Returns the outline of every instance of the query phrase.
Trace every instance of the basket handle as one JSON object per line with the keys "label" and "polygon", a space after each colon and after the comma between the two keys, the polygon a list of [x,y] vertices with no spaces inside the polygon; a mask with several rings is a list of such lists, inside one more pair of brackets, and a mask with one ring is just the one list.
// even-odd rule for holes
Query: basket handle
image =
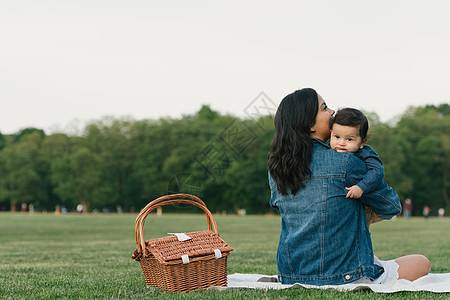
{"label": "basket handle", "polygon": [[143,252],[143,257],[147,255],[146,251],[144,235],[144,226],[145,220],[148,214],[152,211],[157,208],[165,205],[176,204],[188,204],[196,206],[202,209],[205,213],[207,220],[208,225],[208,229],[212,231],[214,229],[215,234],[218,234],[218,230],[217,225],[211,213],[207,208],[205,203],[199,198],[195,196],[188,194],[173,194],[160,197],[152,201],[144,207],[138,215],[135,222],[135,235],[137,247],[137,251],[138,255]]}

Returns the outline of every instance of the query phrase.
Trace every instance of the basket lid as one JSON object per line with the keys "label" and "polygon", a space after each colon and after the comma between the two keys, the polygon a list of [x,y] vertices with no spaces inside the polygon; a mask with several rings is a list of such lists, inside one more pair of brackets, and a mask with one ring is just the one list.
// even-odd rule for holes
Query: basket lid
{"label": "basket lid", "polygon": [[157,260],[161,262],[167,262],[175,260],[181,260],[183,255],[187,255],[191,258],[192,257],[207,256],[215,253],[214,250],[219,249],[221,253],[228,253],[233,250],[224,240],[219,237],[219,235],[209,230],[186,233],[191,239],[184,241],[179,241],[175,235],[151,240],[146,241],[147,250],[154,255]]}

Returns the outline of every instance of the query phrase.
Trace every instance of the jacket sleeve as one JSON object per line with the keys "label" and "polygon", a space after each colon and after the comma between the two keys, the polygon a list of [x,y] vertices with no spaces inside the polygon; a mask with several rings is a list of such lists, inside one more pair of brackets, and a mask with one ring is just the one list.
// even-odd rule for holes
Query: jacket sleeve
{"label": "jacket sleeve", "polygon": [[278,193],[276,188],[276,184],[275,180],[271,177],[270,172],[268,173],[269,187],[271,191],[271,195],[270,202],[269,201],[270,206],[274,208],[278,213],[279,211],[278,204],[279,200]]}
{"label": "jacket sleeve", "polygon": [[[373,209],[377,216],[383,219],[391,219],[392,217],[401,213],[401,206],[399,198],[396,192],[383,181],[371,192],[364,193],[360,200],[361,201],[369,206]],[[349,155],[345,168],[347,184],[353,185],[362,180],[367,171],[367,168],[361,160],[353,155]]]}
{"label": "jacket sleeve", "polygon": [[381,184],[384,177],[384,168],[381,160],[376,152],[369,146],[365,145],[362,149],[355,153],[357,157],[364,161],[367,167],[367,172],[363,179],[357,183],[357,186],[361,188],[365,192],[363,193],[368,193],[373,191]]}

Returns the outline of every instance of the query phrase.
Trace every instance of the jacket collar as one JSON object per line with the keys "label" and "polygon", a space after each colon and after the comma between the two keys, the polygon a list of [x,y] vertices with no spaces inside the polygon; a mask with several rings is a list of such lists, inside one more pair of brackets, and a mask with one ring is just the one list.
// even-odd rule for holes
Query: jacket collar
{"label": "jacket collar", "polygon": [[329,149],[331,149],[329,144],[328,144],[317,138],[312,138],[313,143],[319,144],[324,146]]}

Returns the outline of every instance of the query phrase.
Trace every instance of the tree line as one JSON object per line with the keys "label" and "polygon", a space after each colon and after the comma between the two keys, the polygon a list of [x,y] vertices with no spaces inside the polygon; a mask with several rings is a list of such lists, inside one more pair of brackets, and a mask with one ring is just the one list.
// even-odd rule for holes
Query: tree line
{"label": "tree line", "polygon": [[[28,128],[12,135],[0,135],[0,210],[18,210],[22,203],[31,204],[39,211],[54,211],[57,205],[65,206],[71,212],[80,203],[89,211],[106,209],[114,211],[119,208],[124,211],[138,211],[150,201],[165,194],[178,192],[194,194],[205,200],[210,210],[232,213],[245,209],[247,213],[270,213],[269,201],[270,193],[267,182],[267,155],[274,132],[273,116],[259,116],[255,118],[239,118],[228,115],[222,115],[205,105],[196,114],[184,116],[178,119],[138,120],[107,117],[86,125],[82,134],[74,135],[63,133],[46,134],[42,129]],[[385,179],[398,193],[402,201],[409,196],[414,202],[414,214],[419,215],[424,204],[430,206],[433,214],[440,206],[450,211],[449,193],[450,179],[450,105],[443,104],[438,106],[412,107],[393,124],[381,122],[376,114],[368,113],[371,136],[368,142],[379,154],[385,166]],[[188,207],[180,205],[167,209],[189,211]]]}

